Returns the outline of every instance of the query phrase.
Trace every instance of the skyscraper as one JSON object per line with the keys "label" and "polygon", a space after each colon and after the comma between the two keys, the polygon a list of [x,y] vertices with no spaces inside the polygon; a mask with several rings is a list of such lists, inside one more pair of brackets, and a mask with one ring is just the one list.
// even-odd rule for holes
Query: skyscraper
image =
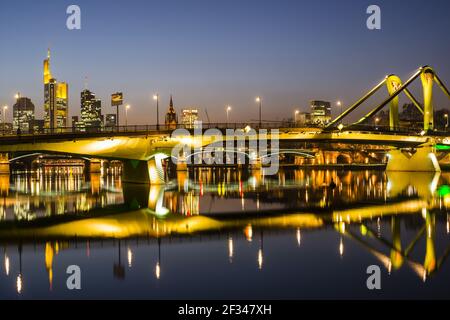
{"label": "skyscraper", "polygon": [[188,129],[193,129],[194,127],[195,121],[198,121],[199,118],[198,113],[198,109],[188,108],[190,109],[183,109],[181,113],[182,115],[182,124]]}
{"label": "skyscraper", "polygon": [[311,122],[316,125],[321,126],[323,126],[327,124],[331,121],[331,103],[326,101],[313,100],[310,104],[311,106]]}
{"label": "skyscraper", "polygon": [[110,127],[115,127],[117,123],[117,119],[116,114],[107,114],[106,117],[105,123],[105,127],[112,128]]}
{"label": "skyscraper", "polygon": [[97,99],[96,98],[95,94],[87,89],[81,92],[81,121],[86,129],[86,130],[99,129],[102,124],[101,105],[101,100]]}
{"label": "skyscraper", "polygon": [[44,60],[44,71],[43,75],[44,85],[44,113],[45,128],[49,128],[51,129],[65,127],[67,126],[68,106],[68,84],[64,82],[58,83],[56,79],[52,77],[50,66],[50,50],[48,50],[47,59]]}
{"label": "skyscraper", "polygon": [[35,106],[29,98],[23,97],[18,97],[13,107],[13,130],[16,131],[20,128],[21,132],[27,132],[31,129],[33,129],[33,122],[35,114]]}

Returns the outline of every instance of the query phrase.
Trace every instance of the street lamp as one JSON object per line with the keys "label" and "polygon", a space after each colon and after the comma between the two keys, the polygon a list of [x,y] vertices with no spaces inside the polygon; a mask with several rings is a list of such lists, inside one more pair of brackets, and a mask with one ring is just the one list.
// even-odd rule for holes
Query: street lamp
{"label": "street lamp", "polygon": [[446,119],[446,123],[445,127],[446,131],[447,131],[449,124],[449,116],[450,115],[446,114],[444,116]]}
{"label": "street lamp", "polygon": [[157,130],[159,130],[159,95],[157,92],[154,96],[153,94],[153,98],[156,102],[156,106],[157,120]]}
{"label": "street lamp", "polygon": [[3,108],[3,131],[5,134],[6,126],[6,112],[8,108],[8,107],[6,104]]}
{"label": "street lamp", "polygon": [[259,125],[261,128],[262,124],[262,99],[259,95],[257,98],[256,96],[256,101],[259,105]]}
{"label": "street lamp", "polygon": [[295,110],[294,117],[294,124],[297,124],[297,115],[301,112],[299,110]]}
{"label": "street lamp", "polygon": [[128,122],[127,118],[128,110],[130,109],[130,105],[126,105],[125,110],[126,119],[125,126],[127,127]]}
{"label": "street lamp", "polygon": [[229,120],[229,113],[232,109],[232,108],[229,104],[226,108],[227,123],[227,127],[228,126]]}

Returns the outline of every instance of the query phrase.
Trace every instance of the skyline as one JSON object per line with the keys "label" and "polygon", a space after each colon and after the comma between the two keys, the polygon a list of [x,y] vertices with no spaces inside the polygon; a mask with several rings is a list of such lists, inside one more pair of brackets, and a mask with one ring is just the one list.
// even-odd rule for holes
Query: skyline
{"label": "skyline", "polygon": [[[155,92],[160,94],[160,120],[166,112],[171,93],[178,113],[185,107],[197,107],[205,121],[205,107],[213,122],[224,122],[226,118],[226,106],[231,104],[230,121],[258,120],[258,107],[254,97],[263,97],[263,120],[280,120],[293,116],[294,110],[307,111],[309,101],[316,99],[327,100],[335,104],[339,99],[347,107],[388,73],[396,73],[404,80],[419,66],[428,64],[434,67],[444,81],[450,78],[450,72],[443,55],[450,47],[447,42],[420,43],[429,35],[443,35],[450,23],[444,16],[450,5],[444,1],[435,1],[429,12],[435,19],[426,24],[415,24],[422,16],[420,1],[396,2],[378,1],[382,11],[382,31],[371,31],[365,28],[367,1],[346,1],[340,5],[330,1],[321,1],[315,4],[289,1],[258,4],[254,1],[218,3],[195,1],[184,3],[179,1],[151,2],[135,0],[125,8],[118,3],[77,1],[82,11],[82,30],[70,31],[65,28],[67,1],[44,1],[38,4],[21,1],[0,10],[0,36],[9,47],[23,50],[2,50],[2,74],[0,78],[0,104],[12,107],[17,92],[30,98],[36,106],[37,119],[43,117],[42,62],[49,46],[52,51],[52,70],[58,79],[69,82],[69,117],[80,114],[80,93],[84,88],[85,77],[88,76],[88,86],[103,102],[102,113],[107,114],[115,111],[110,105],[110,93],[123,90],[126,104],[130,104],[129,124],[156,124],[156,106],[152,97]],[[435,109],[449,108],[448,102],[437,92]],[[381,101],[376,96],[371,102]],[[13,113],[8,110],[8,121]],[[119,11],[121,20],[115,19]],[[44,13],[47,19],[40,19]]]}

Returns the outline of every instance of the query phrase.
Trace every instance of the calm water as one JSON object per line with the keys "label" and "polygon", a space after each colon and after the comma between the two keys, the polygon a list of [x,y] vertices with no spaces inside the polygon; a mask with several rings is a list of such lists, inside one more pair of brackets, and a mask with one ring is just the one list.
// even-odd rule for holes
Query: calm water
{"label": "calm water", "polygon": [[[196,170],[188,175],[181,173],[166,187],[148,187],[122,184],[118,177],[94,175],[87,177],[72,174],[52,176],[18,175],[0,178],[0,299],[55,298],[145,298],[158,299],[271,298],[275,299],[324,298],[450,298],[450,267],[446,259],[450,250],[449,217],[446,211],[450,204],[450,174],[406,173],[387,174],[381,171],[352,171],[285,170],[275,177],[262,177],[257,173],[223,170]],[[374,263],[382,268],[381,291],[369,291],[366,286],[366,268]],[[77,264],[81,269],[81,291],[69,291],[66,286],[66,267]],[[337,184],[334,189],[329,187],[331,179]]]}

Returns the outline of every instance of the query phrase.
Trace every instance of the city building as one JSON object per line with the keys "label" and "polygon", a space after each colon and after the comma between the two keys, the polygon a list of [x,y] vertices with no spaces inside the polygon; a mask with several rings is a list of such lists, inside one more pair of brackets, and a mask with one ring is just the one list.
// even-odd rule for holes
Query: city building
{"label": "city building", "polygon": [[13,130],[13,124],[11,123],[5,123],[1,122],[0,125],[0,134],[11,134]]}
{"label": "city building", "polygon": [[170,101],[169,108],[166,114],[165,120],[165,124],[168,130],[169,129],[176,129],[178,124],[178,117],[174,108],[173,99],[172,94],[170,97]]}
{"label": "city building", "polygon": [[101,100],[97,99],[94,93],[86,89],[81,92],[81,122],[83,123],[85,130],[89,131],[92,130],[99,130],[102,124],[101,105]]}
{"label": "city building", "polygon": [[194,128],[194,124],[199,118],[199,114],[198,109],[188,108],[190,109],[183,109],[182,112],[182,124],[183,124],[185,128],[192,129]]}
{"label": "city building", "polygon": [[44,61],[44,114],[45,128],[49,128],[51,129],[65,127],[67,126],[68,109],[69,105],[68,98],[68,84],[64,82],[58,83],[56,79],[52,77],[50,66],[50,50],[48,50],[47,60],[46,58]]}
{"label": "city building", "polygon": [[21,97],[19,95],[13,107],[13,131],[18,131],[19,127],[21,132],[28,132],[33,129],[33,122],[35,114],[35,107],[31,100],[26,97]]}
{"label": "city building", "polygon": [[311,113],[305,112],[300,112],[295,114],[295,121],[296,125],[304,126],[312,124],[311,123]]}
{"label": "city building", "polygon": [[331,122],[331,103],[329,102],[317,100],[313,100],[310,102],[311,112],[311,123],[315,125],[322,126],[324,126],[330,122]]}
{"label": "city building", "polygon": [[117,118],[116,114],[107,114],[105,120],[105,127],[115,127],[117,122]]}
{"label": "city building", "polygon": [[32,124],[32,126],[34,133],[39,133],[43,132],[45,127],[45,123],[44,119],[33,119]]}

